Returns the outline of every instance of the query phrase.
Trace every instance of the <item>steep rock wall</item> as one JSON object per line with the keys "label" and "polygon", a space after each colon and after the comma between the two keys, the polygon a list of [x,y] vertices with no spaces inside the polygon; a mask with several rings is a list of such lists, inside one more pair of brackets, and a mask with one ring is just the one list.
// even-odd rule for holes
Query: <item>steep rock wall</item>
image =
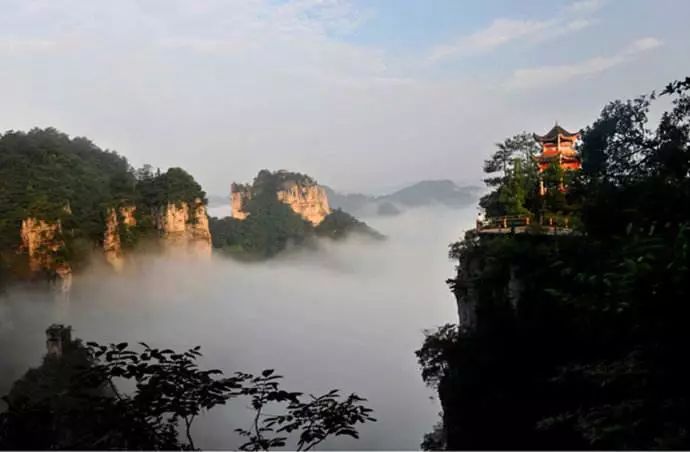
{"label": "steep rock wall", "polygon": [[134,215],[136,210],[136,206],[122,206],[117,211],[113,208],[108,209],[106,216],[105,229],[104,233],[103,246],[104,253],[106,260],[115,270],[120,271],[123,269],[124,263],[120,233],[120,225],[127,227],[132,227],[136,226],[136,219]]}
{"label": "steep rock wall", "polygon": [[322,222],[331,211],[328,202],[327,195],[323,187],[316,185],[303,185],[293,182],[288,182],[284,184],[282,191],[277,192],[277,196],[280,201],[290,206],[294,212],[300,215],[306,220],[316,225]]}
{"label": "steep rock wall", "polygon": [[123,260],[121,246],[121,242],[118,227],[119,224],[116,211],[114,208],[109,208],[106,217],[103,244],[103,248],[106,261],[118,271],[122,270],[123,264]]}
{"label": "steep rock wall", "polygon": [[251,199],[251,191],[248,187],[233,183],[231,187],[231,217],[243,221],[249,214],[243,209],[247,201]]}
{"label": "steep rock wall", "polygon": [[[281,189],[277,191],[276,195],[278,200],[290,206],[294,212],[314,225],[319,225],[331,211],[328,200],[327,194],[324,188],[316,184],[306,185],[291,181],[282,184]],[[244,220],[249,214],[243,209],[247,201],[251,199],[251,191],[247,187],[233,184],[232,188],[231,201],[232,217],[239,220]]]}
{"label": "steep rock wall", "polygon": [[165,249],[173,251],[187,251],[199,256],[211,256],[211,239],[206,208],[200,199],[196,199],[195,205],[191,207],[185,202],[175,203],[169,203],[161,209],[157,217],[157,224]]}
{"label": "steep rock wall", "polygon": [[45,220],[29,217],[22,221],[20,232],[21,242],[21,250],[27,252],[30,270],[34,272],[45,271],[55,274],[59,279],[59,288],[63,293],[70,290],[72,277],[72,270],[68,263],[61,261],[58,256],[59,252],[65,249],[65,244],[62,238],[62,229],[60,221],[50,222]]}
{"label": "steep rock wall", "polygon": [[461,330],[472,330],[476,327],[477,317],[476,311],[478,302],[478,295],[477,282],[481,269],[481,263],[479,259],[465,257],[460,263],[458,267],[458,272],[454,282],[453,291],[456,298],[458,314],[458,324]]}
{"label": "steep rock wall", "polygon": [[136,217],[135,219],[136,206],[130,205],[132,206],[124,206],[120,207],[119,211],[121,219],[123,224],[129,227],[137,226]]}

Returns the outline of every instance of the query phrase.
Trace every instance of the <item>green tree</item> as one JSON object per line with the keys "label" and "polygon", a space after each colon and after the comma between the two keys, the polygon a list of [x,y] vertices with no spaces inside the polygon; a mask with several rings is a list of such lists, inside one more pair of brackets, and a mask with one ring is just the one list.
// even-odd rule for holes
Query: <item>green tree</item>
{"label": "green tree", "polygon": [[539,151],[539,146],[532,136],[524,132],[507,139],[502,143],[497,144],[497,150],[484,164],[484,172],[491,176],[485,179],[486,185],[494,189],[480,200],[480,206],[484,208],[488,216],[517,215],[523,215],[533,211],[537,204],[537,193],[538,181],[537,168],[534,158]]}
{"label": "green tree", "polygon": [[280,387],[281,377],[269,369],[256,376],[242,371],[227,377],[218,369],[202,370],[196,361],[201,355],[199,346],[183,352],[154,348],[142,343],[138,352],[125,343],[102,345],[91,342],[85,345],[78,341],[65,342],[61,356],[47,355],[41,367],[31,370],[14,384],[9,395],[4,398],[9,408],[0,415],[0,447],[15,449],[185,449],[196,449],[192,433],[193,423],[201,413],[237,399],[247,398],[256,414],[251,429],[236,429],[247,441],[239,447],[245,450],[263,450],[286,446],[293,436],[298,450],[308,450],[330,437],[344,435],[358,437],[356,425],[374,421],[371,410],[364,405],[365,399],[353,394],[343,398],[336,389],[320,396],[306,396],[300,392],[286,391]]}

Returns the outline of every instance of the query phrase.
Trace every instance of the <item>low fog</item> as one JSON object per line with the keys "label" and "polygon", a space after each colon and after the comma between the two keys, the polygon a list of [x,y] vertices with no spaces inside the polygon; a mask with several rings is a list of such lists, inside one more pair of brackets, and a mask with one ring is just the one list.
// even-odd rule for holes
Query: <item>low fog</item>
{"label": "low fog", "polygon": [[[267,262],[242,263],[218,256],[207,262],[168,258],[137,256],[137,262],[121,276],[97,267],[76,277],[69,304],[54,302],[48,295],[15,291],[3,295],[0,305],[0,337],[3,359],[0,363],[0,392],[6,393],[9,383],[40,362],[45,350],[45,329],[53,321],[72,325],[74,337],[100,342],[145,341],[151,345],[179,349],[202,345],[202,365],[222,369],[228,374],[237,371],[257,372],[268,367],[285,376],[285,388],[315,394],[335,388],[365,396],[378,421],[360,428],[361,439],[340,438],[323,443],[323,448],[387,449],[415,449],[438,418],[440,407],[433,391],[423,384],[413,351],[421,345],[424,329],[456,320],[455,302],[444,281],[453,274],[453,263],[447,257],[447,245],[461,236],[474,219],[474,208],[454,211],[438,207],[412,210],[396,217],[364,219],[389,238],[381,243],[351,239],[343,243],[323,242],[317,251],[295,251]],[[247,406],[240,398],[223,407],[217,407],[195,424],[194,441],[203,448],[235,448],[241,444],[232,430],[247,426]]]}

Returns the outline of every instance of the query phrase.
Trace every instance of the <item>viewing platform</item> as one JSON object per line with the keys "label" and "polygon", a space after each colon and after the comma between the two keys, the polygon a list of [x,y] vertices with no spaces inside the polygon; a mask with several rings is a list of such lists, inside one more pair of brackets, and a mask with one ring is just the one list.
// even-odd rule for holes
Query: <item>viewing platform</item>
{"label": "viewing platform", "polygon": [[476,224],[475,233],[480,235],[499,234],[526,234],[549,235],[571,235],[575,233],[570,226],[569,218],[545,217],[535,222],[530,216],[524,215],[522,216],[506,216],[490,217],[483,220],[477,220]]}

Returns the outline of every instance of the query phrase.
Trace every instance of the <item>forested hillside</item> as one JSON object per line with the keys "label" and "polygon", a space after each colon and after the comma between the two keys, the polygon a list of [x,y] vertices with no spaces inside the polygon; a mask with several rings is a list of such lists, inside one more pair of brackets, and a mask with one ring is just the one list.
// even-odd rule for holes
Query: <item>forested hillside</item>
{"label": "forested hillside", "polygon": [[135,206],[136,225],[123,234],[123,246],[133,246],[142,235],[153,233],[153,215],[157,209],[169,202],[190,202],[196,199],[204,200],[205,194],[191,176],[180,168],[171,168],[166,173],[154,172],[150,165],[135,171],[124,157],[113,151],[103,150],[87,139],[80,137],[73,138],[52,128],[20,132],[10,131],[0,136],[0,252],[0,270],[6,279],[28,276],[26,251],[22,253],[20,231],[23,220],[31,218],[51,224],[60,224],[59,240],[62,245],[56,252],[62,260],[77,268],[85,262],[89,254],[103,242],[107,211],[125,206]]}
{"label": "forested hillside", "polygon": [[[532,218],[532,226],[523,233],[485,234],[470,231],[463,241],[451,245],[451,256],[459,261],[457,277],[448,281],[467,317],[460,326],[450,324],[430,332],[418,354],[424,380],[437,389],[443,406],[443,423],[425,438],[424,447],[456,449],[689,449],[690,395],[687,383],[690,373],[683,357],[690,335],[688,327],[690,287],[690,78],[669,84],[661,93],[608,104],[594,123],[583,131],[581,147],[582,171],[564,172],[554,165],[542,174],[548,193],[539,197],[537,168],[532,158],[538,147],[525,133],[505,141],[485,166],[492,192],[480,201],[488,215],[517,215]],[[648,119],[649,107],[660,98],[674,102],[655,127]],[[554,236],[538,220],[549,217],[569,220],[570,230]]]}

